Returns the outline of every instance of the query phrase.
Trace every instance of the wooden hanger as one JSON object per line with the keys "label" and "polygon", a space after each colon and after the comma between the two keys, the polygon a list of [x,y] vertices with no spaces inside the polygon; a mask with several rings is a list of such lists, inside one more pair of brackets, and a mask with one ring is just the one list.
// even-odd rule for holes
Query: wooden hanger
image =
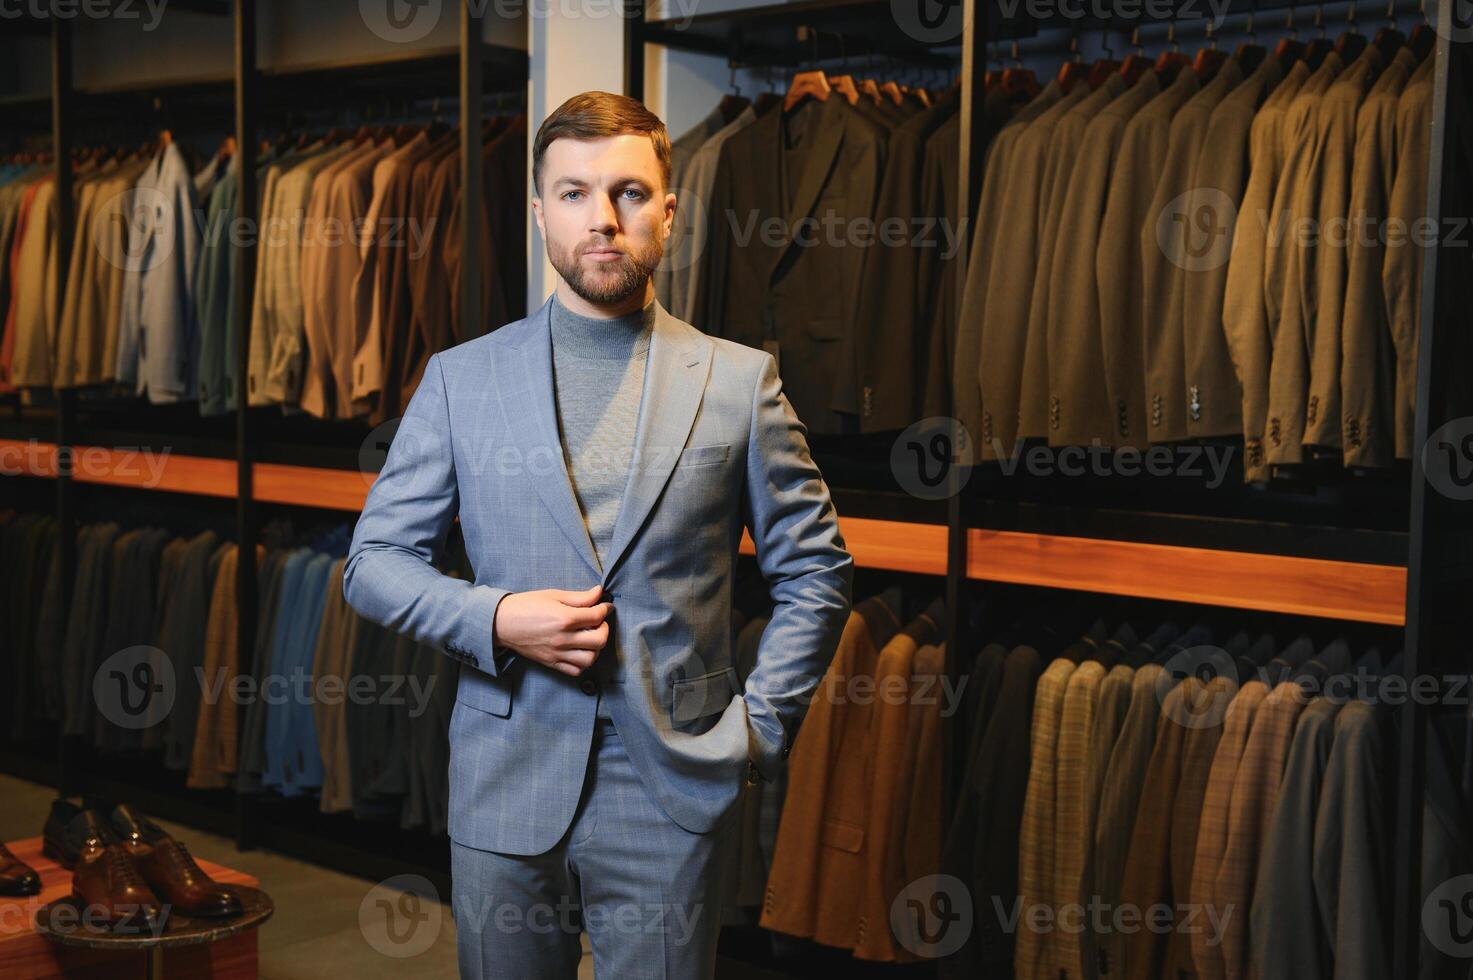
{"label": "wooden hanger", "polygon": [[1097,90],[1106,80],[1119,71],[1121,64],[1113,58],[1114,53],[1109,44],[1108,31],[1102,31],[1102,48],[1104,56],[1091,64],[1088,81],[1091,90]]}
{"label": "wooden hanger", "polygon": [[821,102],[826,101],[833,91],[829,80],[822,70],[815,70],[795,73],[783,101],[783,112],[789,112],[806,97],[811,97]]}
{"label": "wooden hanger", "polygon": [[1078,35],[1073,35],[1070,40],[1070,57],[1061,66],[1056,78],[1058,83],[1066,94],[1070,92],[1075,85],[1083,82],[1087,84],[1091,74],[1089,66],[1084,63],[1080,57],[1078,49]]}
{"label": "wooden hanger", "polygon": [[1407,39],[1396,27],[1394,18],[1395,0],[1388,0],[1387,13],[1387,24],[1378,30],[1371,42],[1379,51],[1388,63],[1395,55],[1398,50],[1406,44]]}
{"label": "wooden hanger", "polygon": [[1019,57],[1019,48],[1016,40],[1012,45],[1011,56],[1014,62],[1014,66],[1003,71],[999,83],[1010,100],[1016,103],[1033,99],[1041,90],[1040,84],[1032,71],[1023,67]]}
{"label": "wooden hanger", "polygon": [[1254,28],[1254,16],[1250,13],[1247,18],[1246,29],[1247,40],[1239,45],[1234,55],[1234,59],[1239,65],[1244,75],[1249,75],[1259,67],[1267,56],[1266,49],[1257,44],[1256,34]]}
{"label": "wooden hanger", "polygon": [[1171,23],[1168,27],[1168,42],[1171,46],[1170,50],[1161,52],[1154,65],[1153,69],[1161,81],[1163,87],[1172,83],[1189,61],[1187,57],[1181,53],[1175,39],[1175,25]]}
{"label": "wooden hanger", "polygon": [[858,91],[869,98],[875,105],[879,105],[882,98],[879,84],[873,78],[866,78],[858,82]]}
{"label": "wooden hanger", "polygon": [[842,96],[851,106],[858,103],[860,96],[859,90],[852,75],[839,75],[829,77],[829,82],[833,90]]}
{"label": "wooden hanger", "polygon": [[724,121],[728,123],[732,121],[751,104],[750,100],[738,94],[727,93],[723,96],[718,107]]}
{"label": "wooden hanger", "polygon": [[1347,13],[1348,27],[1337,39],[1333,48],[1343,61],[1347,65],[1364,51],[1368,44],[1367,38],[1359,32],[1356,20],[1356,3],[1351,0]]}
{"label": "wooden hanger", "polygon": [[1297,39],[1297,32],[1294,26],[1294,9],[1290,6],[1287,18],[1286,28],[1290,35],[1277,43],[1274,53],[1274,57],[1279,63],[1282,70],[1286,71],[1297,61],[1306,55],[1306,46]]}
{"label": "wooden hanger", "polygon": [[1120,73],[1126,80],[1129,85],[1133,85],[1151,68],[1153,63],[1151,59],[1145,56],[1139,42],[1139,27],[1132,32],[1130,43],[1134,50],[1120,66]]}
{"label": "wooden hanger", "polygon": [[1193,70],[1204,83],[1214,77],[1227,60],[1227,56],[1217,49],[1214,34],[1213,21],[1207,20],[1206,27],[1208,46],[1199,50],[1193,62]]}
{"label": "wooden hanger", "polygon": [[1324,35],[1323,6],[1317,8],[1315,21],[1320,33],[1307,47],[1303,57],[1308,66],[1312,70],[1317,70],[1325,58],[1336,46]]}
{"label": "wooden hanger", "polygon": [[903,105],[905,94],[897,82],[890,80],[879,85],[879,89],[882,94],[890,99],[894,105],[898,106]]}

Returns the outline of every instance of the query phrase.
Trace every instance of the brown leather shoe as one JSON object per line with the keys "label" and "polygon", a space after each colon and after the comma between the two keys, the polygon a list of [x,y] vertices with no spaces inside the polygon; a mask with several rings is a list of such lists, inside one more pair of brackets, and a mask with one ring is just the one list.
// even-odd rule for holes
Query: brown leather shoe
{"label": "brown leather shoe", "polygon": [[181,914],[193,917],[220,917],[238,914],[241,910],[240,901],[234,892],[218,884],[198,866],[184,845],[127,804],[120,804],[112,811],[110,818],[112,829],[117,833],[145,881],[168,905]]}
{"label": "brown leather shoe", "polygon": [[21,897],[36,895],[41,891],[41,880],[38,873],[20,860],[0,842],[0,896]]}
{"label": "brown leather shoe", "polygon": [[88,916],[102,916],[115,931],[143,931],[156,932],[163,922],[166,914],[157,897],[140,875],[124,845],[93,839],[88,842],[77,859],[72,882],[73,895],[84,905]]}

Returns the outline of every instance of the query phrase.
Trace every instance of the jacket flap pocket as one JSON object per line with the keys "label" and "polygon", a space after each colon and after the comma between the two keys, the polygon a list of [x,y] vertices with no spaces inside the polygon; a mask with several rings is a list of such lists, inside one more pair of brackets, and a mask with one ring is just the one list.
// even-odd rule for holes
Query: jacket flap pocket
{"label": "jacket flap pocket", "polygon": [[492,680],[481,672],[473,670],[462,670],[459,675],[459,681],[457,691],[457,700],[473,708],[496,716],[505,717],[509,716],[512,698],[510,690]]}
{"label": "jacket flap pocket", "polygon": [[672,684],[672,697],[671,716],[674,723],[685,722],[724,710],[738,690],[734,668],[729,667],[703,675],[677,681]]}
{"label": "jacket flap pocket", "polygon": [[728,457],[730,448],[729,444],[715,444],[700,446],[690,446],[683,450],[677,462],[676,466],[698,465],[723,461]]}
{"label": "jacket flap pocket", "polygon": [[821,841],[823,845],[856,854],[863,846],[864,830],[862,826],[849,822],[832,818],[827,818],[823,821]]}

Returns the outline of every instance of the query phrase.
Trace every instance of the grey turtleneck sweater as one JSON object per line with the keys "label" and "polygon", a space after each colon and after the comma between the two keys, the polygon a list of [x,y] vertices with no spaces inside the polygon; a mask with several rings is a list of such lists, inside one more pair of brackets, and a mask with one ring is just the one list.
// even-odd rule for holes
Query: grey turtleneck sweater
{"label": "grey turtleneck sweater", "polygon": [[553,296],[550,323],[558,423],[574,492],[600,564],[606,559],[629,470],[653,326],[654,303],[638,312],[613,319],[591,319],[570,311]]}
{"label": "grey turtleneck sweater", "polygon": [[[613,319],[591,319],[568,310],[554,295],[550,311],[550,324],[555,395],[559,428],[574,493],[601,568],[611,547],[614,528],[629,472],[655,313],[653,301],[638,312]],[[607,701],[600,696],[597,715],[608,718]]]}

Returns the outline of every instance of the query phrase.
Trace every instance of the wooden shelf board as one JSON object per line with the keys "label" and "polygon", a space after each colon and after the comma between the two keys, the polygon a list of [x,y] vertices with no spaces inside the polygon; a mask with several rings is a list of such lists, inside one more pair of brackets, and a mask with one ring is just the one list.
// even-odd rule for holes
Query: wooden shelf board
{"label": "wooden shelf board", "polygon": [[1405,625],[1406,571],[1404,567],[1088,538],[973,529],[968,534],[968,578],[1004,582],[1396,625]]}

